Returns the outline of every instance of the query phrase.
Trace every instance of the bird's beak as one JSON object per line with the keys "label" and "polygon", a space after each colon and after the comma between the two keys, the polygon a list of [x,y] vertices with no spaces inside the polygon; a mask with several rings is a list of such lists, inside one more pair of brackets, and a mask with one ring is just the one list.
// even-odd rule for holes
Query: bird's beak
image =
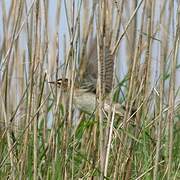
{"label": "bird's beak", "polygon": [[48,83],[53,84],[57,84],[57,82],[55,81],[48,81]]}
{"label": "bird's beak", "polygon": [[57,81],[50,81],[47,83],[55,85],[58,87],[62,86],[61,85],[61,82]]}

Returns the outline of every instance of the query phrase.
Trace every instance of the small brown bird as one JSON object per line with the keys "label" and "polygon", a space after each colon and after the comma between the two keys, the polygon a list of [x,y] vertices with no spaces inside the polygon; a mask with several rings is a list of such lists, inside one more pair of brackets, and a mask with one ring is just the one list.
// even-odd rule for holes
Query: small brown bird
{"label": "small brown bird", "polygon": [[[73,103],[75,107],[87,113],[91,114],[95,111],[97,103],[96,100],[96,90],[98,75],[98,62],[97,49],[97,45],[95,42],[94,45],[91,49],[91,50],[88,57],[87,55],[87,60],[82,77],[82,79],[80,79],[79,83],[75,82],[75,86],[73,98]],[[114,60],[113,56],[111,53],[110,48],[106,46],[105,48],[104,57],[104,64],[101,68],[102,72],[101,73],[102,77],[101,78],[103,82],[105,85],[105,92],[106,96],[104,104],[104,107],[105,111],[108,111],[110,107],[110,102],[108,96],[112,89],[113,76]],[[62,87],[66,92],[68,83],[68,79],[59,79],[55,81],[48,82],[57,85],[58,87]],[[115,109],[116,114],[123,115],[122,110],[122,106],[121,108],[120,104],[116,104]]]}

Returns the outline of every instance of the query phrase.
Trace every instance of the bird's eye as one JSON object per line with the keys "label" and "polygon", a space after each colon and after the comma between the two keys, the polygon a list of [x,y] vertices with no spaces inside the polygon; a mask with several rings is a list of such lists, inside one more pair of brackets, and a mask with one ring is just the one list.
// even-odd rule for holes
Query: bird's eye
{"label": "bird's eye", "polygon": [[57,84],[59,87],[60,87],[62,83],[58,81]]}
{"label": "bird's eye", "polygon": [[68,83],[68,79],[67,78],[64,80],[67,84]]}

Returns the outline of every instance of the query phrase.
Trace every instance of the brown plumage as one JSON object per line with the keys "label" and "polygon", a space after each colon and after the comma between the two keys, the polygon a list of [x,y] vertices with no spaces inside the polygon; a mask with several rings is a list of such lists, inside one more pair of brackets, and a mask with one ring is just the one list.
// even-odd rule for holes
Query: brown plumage
{"label": "brown plumage", "polygon": [[[98,75],[98,63],[97,48],[97,44],[95,40],[93,44],[90,48],[89,53],[89,54],[81,63],[80,71],[81,70],[82,70],[82,74],[80,76],[80,81],[75,81],[75,87],[73,97],[73,103],[75,107],[83,111],[91,114],[95,111],[97,102],[96,99],[96,90]],[[101,68],[102,72],[101,73],[101,79],[103,80],[103,84],[105,84],[105,92],[106,96],[112,89],[113,73],[114,60],[109,47],[105,46],[104,58],[105,58]],[[63,89],[66,89],[66,93],[68,89],[63,87],[63,86],[67,86],[67,79],[64,80],[60,79],[56,80],[58,81],[50,82],[60,87],[61,85]],[[117,114],[122,115],[122,109],[119,104],[115,104],[115,110]],[[104,108],[106,111],[110,108],[109,101],[108,97],[105,99]],[[67,97],[69,97],[68,95],[67,93]]]}
{"label": "brown plumage", "polygon": [[[95,93],[96,91],[96,87],[98,76],[98,61],[97,48],[97,44],[95,43],[93,43],[93,47],[91,47],[89,55],[87,58],[87,60],[85,70],[80,84],[80,88],[87,89],[90,91]],[[105,83],[105,93],[109,93],[111,91],[112,87],[114,62],[113,55],[112,55],[109,47],[105,47],[104,65],[103,63],[101,69],[102,70],[101,75],[101,80],[102,78],[104,85]],[[105,78],[104,76],[105,74]]]}

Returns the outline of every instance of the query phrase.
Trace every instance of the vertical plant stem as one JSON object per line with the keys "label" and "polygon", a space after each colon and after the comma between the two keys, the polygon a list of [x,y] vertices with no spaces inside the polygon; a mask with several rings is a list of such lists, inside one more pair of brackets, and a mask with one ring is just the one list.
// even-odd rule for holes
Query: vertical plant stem
{"label": "vertical plant stem", "polygon": [[167,179],[169,180],[171,179],[172,169],[172,163],[173,157],[172,159],[173,143],[173,134],[175,111],[175,90],[176,74],[176,70],[177,60],[179,52],[179,42],[180,24],[180,2],[178,5],[178,10],[176,20],[177,20],[176,29],[176,33],[174,43],[173,55],[172,59],[171,70],[170,86],[169,99],[169,104],[168,102],[169,107],[168,114],[167,113],[168,127],[168,165],[167,163],[168,174]]}

